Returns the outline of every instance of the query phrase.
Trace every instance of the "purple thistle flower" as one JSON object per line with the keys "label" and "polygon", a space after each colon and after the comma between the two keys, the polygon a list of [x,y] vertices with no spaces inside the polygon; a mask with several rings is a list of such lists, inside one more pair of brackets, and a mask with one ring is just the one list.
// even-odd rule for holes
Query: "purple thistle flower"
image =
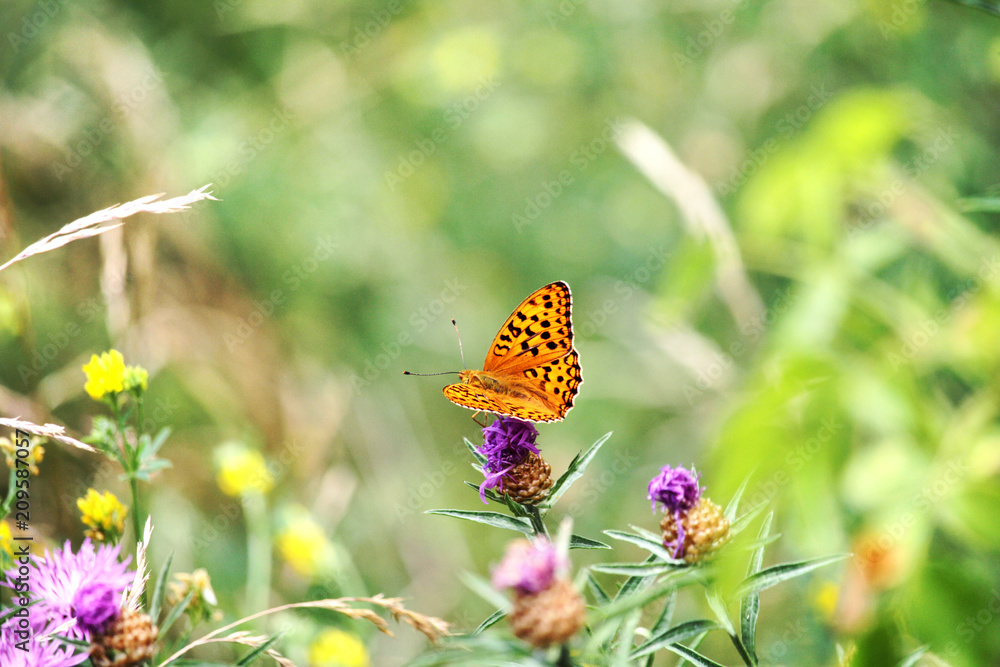
{"label": "purple thistle flower", "polygon": [[539,432],[531,423],[500,415],[489,425],[483,428],[484,444],[478,449],[488,459],[483,467],[485,479],[479,488],[481,500],[486,504],[485,489],[502,488],[503,477],[519,464],[531,453],[539,454],[541,450],[534,444]]}
{"label": "purple thistle flower", "polygon": [[664,513],[669,512],[674,516],[677,532],[677,537],[673,554],[674,558],[679,558],[683,551],[685,536],[682,520],[684,515],[699,502],[703,488],[698,486],[699,473],[681,467],[673,468],[669,465],[663,467],[658,475],[651,480],[648,486],[648,497],[652,502],[652,508],[655,513],[657,502],[663,503]]}
{"label": "purple thistle flower", "polygon": [[121,591],[117,591],[112,585],[103,581],[89,581],[81,586],[77,591],[73,600],[73,607],[75,611],[78,627],[91,634],[100,633],[108,623],[118,615],[121,596]]}
{"label": "purple thistle flower", "polygon": [[[120,546],[100,545],[96,548],[87,537],[74,555],[68,540],[61,550],[46,551],[44,558],[32,555],[28,577],[37,603],[31,607],[32,618],[37,614],[41,622],[71,623],[63,634],[80,639],[86,639],[118,614],[122,592],[133,579],[133,574],[128,571],[129,556],[124,563],[118,561]],[[13,582],[18,575],[17,568],[7,572],[8,582]],[[32,626],[37,629],[39,624],[33,618]],[[4,583],[9,587],[13,588],[13,583]]]}
{"label": "purple thistle flower", "polygon": [[493,570],[492,581],[495,588],[514,588],[523,593],[534,593],[547,589],[552,583],[560,571],[565,569],[569,566],[551,543],[544,536],[532,541],[521,539],[515,540],[508,545],[503,561]]}
{"label": "purple thistle flower", "polygon": [[33,631],[27,640],[15,633],[14,622],[10,621],[0,631],[0,665],[7,667],[73,667],[85,661],[88,657],[88,653],[84,652],[77,653],[75,647],[60,640],[56,637],[46,636],[51,634],[60,635],[68,634],[63,632],[56,632],[59,622],[52,622]]}

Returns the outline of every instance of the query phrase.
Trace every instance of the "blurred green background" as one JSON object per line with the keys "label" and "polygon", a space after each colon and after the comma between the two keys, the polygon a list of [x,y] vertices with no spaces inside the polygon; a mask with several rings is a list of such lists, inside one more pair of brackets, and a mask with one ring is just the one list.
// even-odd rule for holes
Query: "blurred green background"
{"label": "blurred green background", "polygon": [[[504,534],[421,512],[433,507],[479,508],[462,436],[478,441],[478,426],[439,393],[448,378],[404,378],[400,373],[459,370],[461,361],[449,319],[457,317],[469,365],[477,367],[503,318],[532,290],[559,278],[572,286],[584,385],[566,421],[541,427],[540,445],[555,471],[609,429],[615,434],[563,504],[583,536],[634,524],[655,530],[645,485],[663,464],[696,464],[711,497],[722,504],[750,472],[749,500],[772,503],[781,534],[771,562],[851,551],[855,559],[763,594],[758,650],[765,664],[836,664],[838,645],[860,665],[888,665],[923,644],[935,654],[919,664],[987,665],[1000,662],[1000,394],[1000,235],[995,227],[1000,163],[1000,18],[956,3],[911,0],[715,2],[355,2],[8,0],[0,17],[0,235],[5,260],[33,241],[97,209],[155,192],[178,195],[210,182],[218,199],[181,214],[131,220],[122,230],[29,259],[0,274],[0,413],[61,423],[80,436],[101,408],[84,394],[81,364],[112,346],[152,373],[148,399],[152,425],[174,427],[162,454],[174,464],[143,490],[155,523],[153,563],[175,551],[175,569],[208,568],[227,616],[245,613],[246,524],[242,509],[216,486],[214,450],[232,440],[263,451],[277,482],[267,499],[272,532],[301,516],[323,527],[323,564],[310,576],[275,551],[271,604],[327,595],[384,592],[471,630],[492,610],[456,580],[461,569],[485,573],[503,551]],[[129,497],[115,470],[93,457],[51,444],[35,498],[36,530],[52,543],[82,537],[75,501],[90,486]],[[424,638],[402,629],[395,640],[369,636],[373,665],[398,664],[422,650]],[[626,553],[575,552],[576,565],[636,557]],[[704,652],[733,656],[720,640]]]}

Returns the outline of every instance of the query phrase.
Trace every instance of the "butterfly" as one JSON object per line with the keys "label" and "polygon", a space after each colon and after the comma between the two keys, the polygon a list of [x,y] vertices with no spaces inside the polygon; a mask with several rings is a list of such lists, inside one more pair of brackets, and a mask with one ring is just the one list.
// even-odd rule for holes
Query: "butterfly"
{"label": "butterfly", "polygon": [[443,394],[454,403],[478,411],[490,412],[532,422],[561,421],[573,406],[582,378],[578,354],[573,345],[570,288],[565,282],[557,281],[542,287],[527,297],[514,311],[499,330],[489,350],[482,370],[465,370],[458,373],[460,382],[443,387]]}

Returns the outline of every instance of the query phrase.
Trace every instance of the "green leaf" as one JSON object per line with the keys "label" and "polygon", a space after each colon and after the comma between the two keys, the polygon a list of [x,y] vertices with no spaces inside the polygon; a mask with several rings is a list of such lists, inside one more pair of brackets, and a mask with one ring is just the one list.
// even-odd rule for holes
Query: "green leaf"
{"label": "green leaf", "polygon": [[612,549],[610,545],[578,535],[574,534],[570,537],[569,549]]}
{"label": "green leaf", "polygon": [[753,592],[759,592],[787,580],[801,575],[818,568],[850,557],[850,553],[823,557],[810,560],[776,565],[766,569],[745,579],[736,589],[733,596],[740,597]]}
{"label": "green leaf", "polygon": [[670,564],[666,564],[659,562],[652,563],[604,563],[591,566],[592,570],[608,574],[622,575],[632,577],[645,577],[654,576],[668,572],[674,571],[678,568]]}
{"label": "green leaf", "polygon": [[963,212],[992,212],[990,213],[1000,212],[1000,198],[988,197],[982,197],[978,198],[967,198],[959,201],[960,210]]}
{"label": "green leaf", "polygon": [[662,648],[666,648],[668,644],[677,643],[706,632],[721,628],[718,624],[709,620],[701,619],[683,623],[663,631],[658,634],[653,634],[650,640],[641,645],[631,654],[631,658],[635,659],[654,652]]}
{"label": "green leaf", "polygon": [[174,554],[175,553],[171,552],[161,567],[155,583],[151,598],[149,610],[149,615],[153,620],[155,624],[160,612],[160,607],[167,578]]}
{"label": "green leaf", "polygon": [[714,587],[706,590],[706,598],[709,605],[718,620],[721,627],[731,636],[735,636],[735,629],[728,614],[728,610],[725,603]]}
{"label": "green leaf", "polygon": [[587,451],[579,454],[573,459],[565,471],[551,488],[549,494],[538,506],[542,510],[549,510],[575,481],[580,478],[601,447],[611,436],[613,432],[609,432],[594,443]]}
{"label": "green leaf", "polygon": [[734,494],[727,506],[724,512],[724,516],[732,523],[738,510],[738,506],[752,473],[746,476],[743,481]]}
{"label": "green leaf", "polygon": [[588,570],[587,577],[587,583],[596,600],[599,605],[603,605],[610,602],[610,597],[592,574]]}
{"label": "green leaf", "polygon": [[146,458],[153,456],[158,452],[169,436],[171,432],[171,427],[163,427],[157,434],[148,444],[143,451],[143,457]]}
{"label": "green leaf", "polygon": [[[687,645],[687,648],[691,650],[697,650],[704,639],[708,633],[703,633],[696,638]],[[683,658],[677,663],[676,667],[683,667],[686,665],[690,664],[688,660]]]}
{"label": "green leaf", "polygon": [[609,662],[609,667],[628,667],[630,650],[634,644],[635,636],[635,632],[641,617],[642,610],[638,608],[630,613],[623,622],[618,637],[618,644]]}
{"label": "green leaf", "polygon": [[655,637],[660,633],[668,629],[672,621],[673,613],[675,608],[677,595],[676,591],[672,591],[667,595],[657,620],[650,631],[650,636]]}
{"label": "green leaf", "polygon": [[461,571],[459,575],[460,580],[471,590],[493,606],[503,610],[508,610],[510,607],[510,603],[503,593],[494,588],[491,581],[475,573],[465,571]]}
{"label": "green leaf", "polygon": [[[757,661],[755,639],[756,625],[759,613],[760,601],[758,592],[752,592],[742,597],[740,619],[741,624],[740,631],[743,644],[754,661]],[[748,566],[747,577],[752,576],[761,570],[765,548],[763,544],[752,552]],[[765,517],[758,534],[759,541],[766,540],[770,531],[773,518],[773,511]]]}
{"label": "green leaf", "polygon": [[680,644],[669,644],[664,647],[681,656],[694,665],[701,667],[724,667],[724,666],[689,648]]}
{"label": "green leaf", "polygon": [[89,649],[91,646],[90,642],[83,640],[57,634],[51,635],[53,640],[58,641],[63,644],[75,646],[80,648]]}
{"label": "green leaf", "polygon": [[768,503],[760,503],[749,510],[735,521],[731,523],[730,530],[730,535],[733,536],[743,531],[766,507]]}
{"label": "green leaf", "polygon": [[928,652],[928,646],[921,646],[900,662],[899,667],[914,667],[920,659],[922,657]]}
{"label": "green leaf", "polygon": [[487,461],[487,457],[479,451],[479,449],[467,438],[463,438],[464,443],[472,455],[478,462],[480,467],[480,472],[482,467]]}
{"label": "green leaf", "polygon": [[488,628],[495,624],[507,615],[507,611],[504,609],[498,609],[483,621],[471,634],[474,636],[478,635]]}
{"label": "green leaf", "polygon": [[264,643],[257,647],[250,653],[238,662],[236,663],[237,667],[245,667],[253,662],[258,657],[270,648],[280,637],[280,633],[271,635]]}
{"label": "green leaf", "polygon": [[613,530],[602,531],[611,538],[632,543],[646,550],[666,563],[672,563],[678,566],[683,566],[687,563],[682,560],[677,560],[673,558],[669,551],[663,546],[661,541],[623,531]]}
{"label": "green leaf", "polygon": [[167,631],[186,609],[198,591],[192,588],[185,597],[176,605],[168,613],[158,631],[160,636],[165,636]]}
{"label": "green leaf", "polygon": [[530,521],[495,512],[485,511],[451,510],[443,509],[441,510],[426,510],[426,514],[449,516],[477,522],[496,527],[523,533],[529,535],[534,535]]}
{"label": "green leaf", "polygon": [[[676,570],[661,579],[657,586],[649,586],[644,590],[640,590],[640,586],[651,581],[651,577],[631,577],[619,591],[613,602],[601,610],[606,618],[612,618],[626,613],[639,606],[643,606],[654,600],[667,595],[673,591],[696,582],[704,582],[703,572],[699,569],[688,570]],[[635,579],[640,582],[627,589],[626,584]]]}

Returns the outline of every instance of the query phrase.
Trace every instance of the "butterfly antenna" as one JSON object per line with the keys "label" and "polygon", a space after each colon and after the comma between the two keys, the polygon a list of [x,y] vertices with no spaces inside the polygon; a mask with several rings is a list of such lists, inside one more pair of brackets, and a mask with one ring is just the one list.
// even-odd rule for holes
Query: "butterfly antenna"
{"label": "butterfly antenna", "polygon": [[403,375],[424,376],[436,376],[448,374],[459,374],[460,371],[431,373],[427,374],[415,373],[408,371],[403,371]]}
{"label": "butterfly antenna", "polygon": [[460,354],[462,359],[463,364],[463,368],[468,368],[464,358],[464,352],[461,339],[457,325],[456,319],[451,319],[452,323],[455,329],[458,340],[460,350]]}

